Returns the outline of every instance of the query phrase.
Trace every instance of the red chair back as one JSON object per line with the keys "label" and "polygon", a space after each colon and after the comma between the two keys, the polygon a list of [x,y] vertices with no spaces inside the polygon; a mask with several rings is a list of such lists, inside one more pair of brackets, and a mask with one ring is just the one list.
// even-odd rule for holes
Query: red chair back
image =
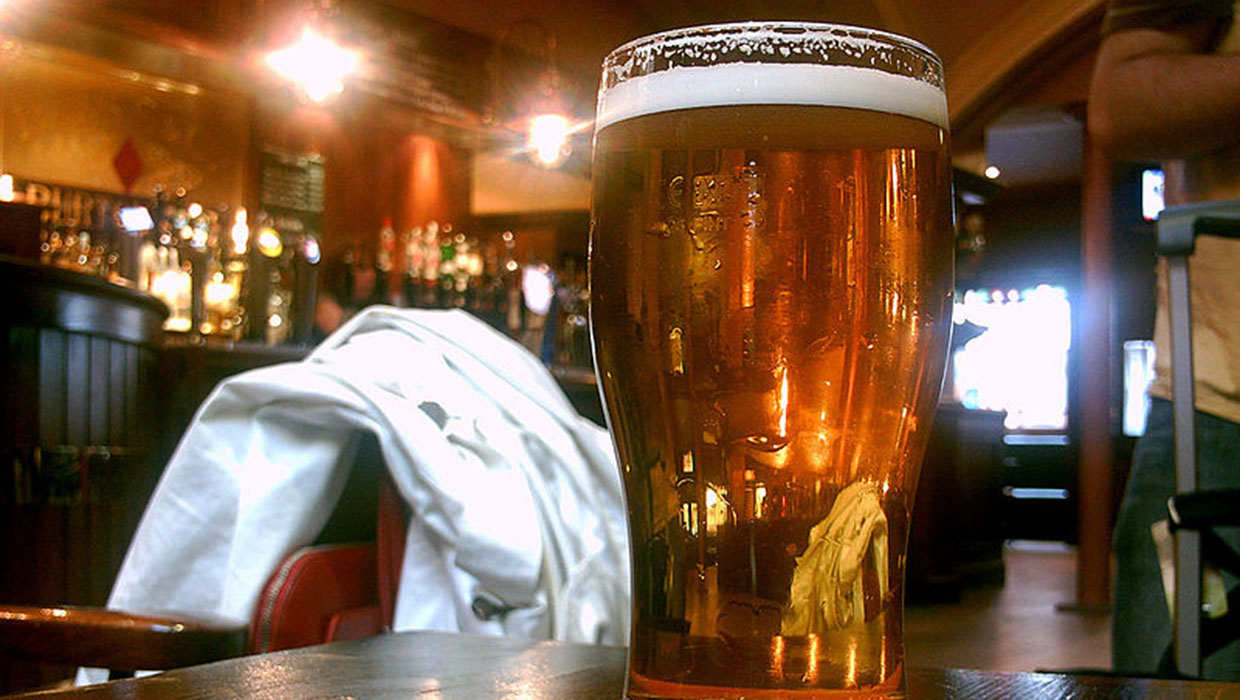
{"label": "red chair back", "polygon": [[250,625],[246,649],[248,653],[261,653],[337,641],[363,638],[383,633],[391,628],[403,559],[407,521],[406,509],[386,469],[380,468],[375,542],[323,545],[304,547],[287,556],[272,575],[265,587]]}

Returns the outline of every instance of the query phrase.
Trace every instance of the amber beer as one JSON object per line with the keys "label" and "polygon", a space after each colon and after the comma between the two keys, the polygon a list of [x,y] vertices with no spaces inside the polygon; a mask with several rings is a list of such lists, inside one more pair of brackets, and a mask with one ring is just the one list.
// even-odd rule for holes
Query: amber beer
{"label": "amber beer", "polygon": [[[769,698],[900,697],[903,693],[902,608],[904,561],[912,496],[942,378],[950,326],[953,261],[949,158],[939,63],[921,46],[885,34],[835,27],[748,24],[681,30],[623,46],[605,64],[595,148],[590,276],[597,371],[626,486],[633,562],[633,616],[627,693],[630,698]],[[857,45],[874,55],[899,50],[891,71],[844,64]],[[685,64],[661,54],[693,48],[697,38],[706,43]],[[811,61],[772,66],[780,56],[808,56]]]}

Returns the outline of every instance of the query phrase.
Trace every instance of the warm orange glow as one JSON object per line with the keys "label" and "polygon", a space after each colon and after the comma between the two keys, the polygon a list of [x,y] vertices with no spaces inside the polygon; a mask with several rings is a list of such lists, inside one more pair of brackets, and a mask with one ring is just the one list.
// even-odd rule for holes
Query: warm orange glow
{"label": "warm orange glow", "polygon": [[451,163],[446,144],[431,137],[419,134],[409,136],[406,145],[411,163],[407,197],[408,207],[405,213],[410,220],[424,220],[428,218],[443,220],[452,218],[446,183],[449,176],[447,166]]}
{"label": "warm orange glow", "polygon": [[853,688],[857,687],[857,682],[858,646],[856,637],[850,637],[847,654],[845,676],[845,683],[846,687]]}
{"label": "warm orange glow", "polygon": [[782,680],[784,675],[785,648],[785,641],[783,635],[776,635],[772,637],[771,648],[771,669],[774,676],[778,679]]}
{"label": "warm orange glow", "polygon": [[820,660],[820,642],[817,634],[810,634],[807,636],[808,642],[808,651],[807,666],[803,680],[808,685],[815,685],[818,681],[818,675]]}
{"label": "warm orange glow", "polygon": [[880,650],[879,676],[884,680],[888,678],[887,663],[887,648],[888,638],[884,637]]}
{"label": "warm orange glow", "polygon": [[787,367],[785,364],[782,368],[782,374],[778,399],[778,408],[779,434],[780,438],[786,437],[788,432],[789,385],[789,380]]}
{"label": "warm orange glow", "polygon": [[741,242],[740,265],[740,306],[747,309],[755,307],[755,285],[754,228],[746,226],[742,235]]}

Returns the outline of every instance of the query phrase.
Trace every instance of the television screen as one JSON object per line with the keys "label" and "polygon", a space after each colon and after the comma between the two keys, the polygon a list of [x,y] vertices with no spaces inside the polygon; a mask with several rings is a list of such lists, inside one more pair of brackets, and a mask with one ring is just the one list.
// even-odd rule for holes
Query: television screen
{"label": "television screen", "polygon": [[1044,431],[1065,430],[1067,425],[1068,381],[1068,353],[1071,337],[1071,311],[1065,287],[1042,284],[1026,289],[978,289],[966,291],[958,297],[953,318],[958,336],[966,329],[971,336],[955,349],[952,360],[952,386],[946,388],[965,408],[1006,411],[1005,427],[1010,431],[1033,430]]}
{"label": "television screen", "polygon": [[1165,179],[1163,171],[1159,169],[1145,169],[1142,174],[1141,183],[1141,202],[1143,218],[1147,221],[1153,221],[1157,219],[1159,214],[1164,208],[1164,189]]}
{"label": "television screen", "polygon": [[127,232],[134,233],[150,230],[154,228],[154,222],[148,209],[143,206],[133,206],[129,207],[124,207],[119,210],[119,216],[122,226]]}

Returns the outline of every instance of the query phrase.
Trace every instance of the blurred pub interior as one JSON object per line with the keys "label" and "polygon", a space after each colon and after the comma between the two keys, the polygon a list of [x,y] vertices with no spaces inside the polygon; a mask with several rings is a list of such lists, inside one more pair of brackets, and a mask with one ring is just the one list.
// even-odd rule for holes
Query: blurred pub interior
{"label": "blurred pub interior", "polygon": [[[1065,604],[1099,608],[1109,601],[1109,536],[1139,413],[1122,402],[1127,390],[1139,397],[1139,371],[1149,360],[1143,341],[1152,337],[1153,229],[1141,211],[1156,195],[1150,168],[1109,163],[1092,151],[1084,129],[1085,99],[1103,8],[1100,0],[851,0],[813,4],[794,0],[710,1],[443,2],[423,0],[0,0],[0,318],[0,356],[5,392],[0,442],[8,468],[1,479],[0,601],[29,604],[102,604],[153,481],[196,407],[220,378],[247,368],[299,358],[349,312],[366,303],[467,308],[523,342],[550,365],[582,412],[599,420],[585,325],[590,132],[599,63],[611,47],[652,31],[717,21],[792,18],[859,24],[911,35],[934,49],[945,61],[957,182],[957,306],[955,351],[923,476],[910,564],[909,602],[954,600],[969,586],[1002,582],[1004,540],[1049,540],[1075,545],[1077,586]],[[551,128],[551,141],[530,141],[534,126]]]}

